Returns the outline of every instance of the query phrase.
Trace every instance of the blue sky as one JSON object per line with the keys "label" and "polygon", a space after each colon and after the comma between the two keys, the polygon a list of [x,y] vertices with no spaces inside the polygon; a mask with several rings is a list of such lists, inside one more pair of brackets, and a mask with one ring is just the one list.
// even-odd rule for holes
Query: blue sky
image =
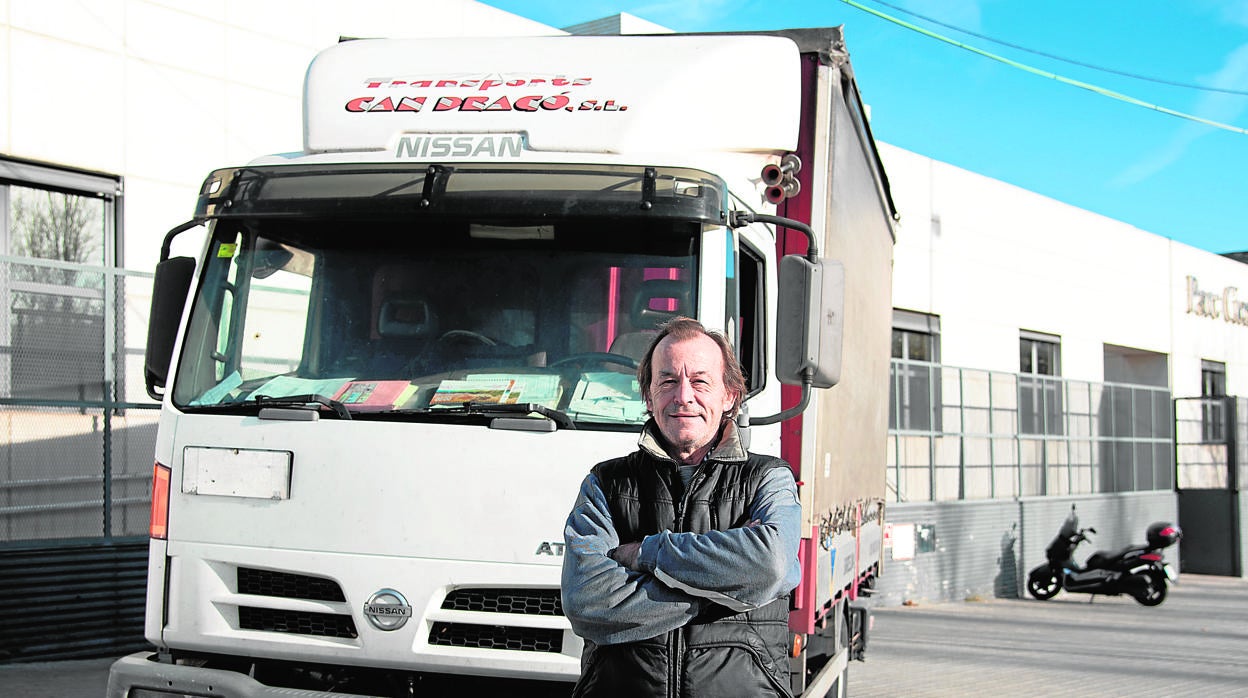
{"label": "blue sky", "polygon": [[[657,0],[636,2],[604,0],[486,0],[487,4],[558,28],[624,11],[679,31],[728,31],[842,25],[864,101],[872,108],[872,129],[879,140],[1064,201],[1211,252],[1248,251],[1248,0],[852,0],[863,6],[979,49],[1060,77],[1125,95],[1149,106],[1128,103],[1048,77],[1042,77],[924,35],[839,0]],[[1151,109],[1151,105],[1236,128],[1239,133]]]}

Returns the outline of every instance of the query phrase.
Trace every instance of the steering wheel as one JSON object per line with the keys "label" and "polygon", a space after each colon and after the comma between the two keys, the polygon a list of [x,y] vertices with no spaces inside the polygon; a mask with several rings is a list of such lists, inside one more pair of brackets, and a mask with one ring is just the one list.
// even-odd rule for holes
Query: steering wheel
{"label": "steering wheel", "polygon": [[624,355],[605,352],[583,352],[570,355],[550,363],[548,367],[552,368],[567,364],[575,364],[592,362],[603,363],[612,363],[622,365],[636,370],[639,366],[637,361],[631,357]]}
{"label": "steering wheel", "polygon": [[488,346],[497,346],[496,341],[484,335],[474,331],[463,329],[454,329],[446,332],[439,337],[437,341],[440,342],[457,339],[471,339]]}

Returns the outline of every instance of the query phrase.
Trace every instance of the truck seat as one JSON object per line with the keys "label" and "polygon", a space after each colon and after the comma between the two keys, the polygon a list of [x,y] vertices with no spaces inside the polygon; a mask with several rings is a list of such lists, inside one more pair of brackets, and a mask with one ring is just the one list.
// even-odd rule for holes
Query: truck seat
{"label": "truck seat", "polygon": [[634,297],[629,316],[631,331],[619,334],[611,343],[608,351],[641,361],[654,338],[658,333],[657,326],[678,316],[691,314],[690,290],[687,283],[668,279],[651,279],[643,282],[640,289]]}

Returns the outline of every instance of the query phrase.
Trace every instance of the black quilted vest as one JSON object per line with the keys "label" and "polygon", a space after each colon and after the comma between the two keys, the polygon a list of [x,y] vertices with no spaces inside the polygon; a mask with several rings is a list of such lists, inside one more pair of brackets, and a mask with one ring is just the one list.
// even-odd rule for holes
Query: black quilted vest
{"label": "black quilted vest", "polygon": [[[788,629],[789,600],[787,596],[760,608],[738,614],[718,604],[684,627],[647,640],[616,645],[599,645],[587,640],[582,660],[582,675],[572,695],[579,697],[731,697],[789,696]],[[598,464],[594,469],[609,506],[613,522],[621,542],[639,542],[644,536],[663,531],[702,533],[739,527],[749,521],[749,507],[764,475],[773,467],[789,467],[780,459],[748,453],[742,449],[732,425],[727,426],[721,442],[695,474],[685,494],[676,462],[664,455],[654,440],[651,423],[642,438],[641,449],[627,456]]]}

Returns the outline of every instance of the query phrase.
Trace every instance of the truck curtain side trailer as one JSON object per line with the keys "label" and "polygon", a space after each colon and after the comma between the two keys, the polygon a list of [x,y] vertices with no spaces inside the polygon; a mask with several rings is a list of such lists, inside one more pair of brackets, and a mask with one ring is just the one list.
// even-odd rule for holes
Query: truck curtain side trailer
{"label": "truck curtain side trailer", "polygon": [[[155,279],[145,372],[149,392],[162,400],[154,467],[146,637],[157,648],[114,663],[109,696],[406,695],[419,692],[420,678],[445,674],[574,682],[582,648],[559,607],[562,527],[582,479],[594,463],[631,451],[647,415],[635,379],[637,363],[660,323],[677,315],[693,316],[733,338],[750,384],[740,423],[753,451],[781,455],[793,465],[804,513],[803,578],[791,601],[793,694],[843,694],[848,661],[864,652],[869,621],[857,600],[875,582],[881,563],[891,317],[891,259],[896,216],[839,28],[749,34],[346,41],[319,53],[306,74],[304,149],[213,172],[205,180],[193,218],[166,235]],[[194,229],[207,238],[200,258],[173,256],[174,239]]]}

